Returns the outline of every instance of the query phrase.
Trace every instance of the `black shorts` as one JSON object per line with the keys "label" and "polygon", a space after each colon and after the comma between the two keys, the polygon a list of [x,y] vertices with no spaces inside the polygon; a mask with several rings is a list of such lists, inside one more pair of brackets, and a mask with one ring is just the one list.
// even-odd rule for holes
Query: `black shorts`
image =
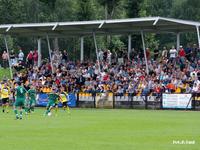
{"label": "black shorts", "polygon": [[2,104],[5,104],[9,102],[9,98],[2,98]]}
{"label": "black shorts", "polygon": [[63,101],[62,106],[67,106],[67,101],[65,102],[64,103]]}

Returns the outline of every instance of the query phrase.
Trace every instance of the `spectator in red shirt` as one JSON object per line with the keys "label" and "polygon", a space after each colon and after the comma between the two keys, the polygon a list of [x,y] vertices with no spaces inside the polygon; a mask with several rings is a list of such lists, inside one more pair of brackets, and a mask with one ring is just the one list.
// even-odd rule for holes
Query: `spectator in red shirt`
{"label": "spectator in red shirt", "polygon": [[184,64],[186,54],[185,51],[182,46],[180,46],[179,53],[180,63],[183,64]]}
{"label": "spectator in red shirt", "polygon": [[28,66],[33,65],[33,52],[31,50],[27,56],[26,60],[28,64]]}
{"label": "spectator in red shirt", "polygon": [[57,78],[55,81],[56,84],[59,85],[60,85],[60,80]]}

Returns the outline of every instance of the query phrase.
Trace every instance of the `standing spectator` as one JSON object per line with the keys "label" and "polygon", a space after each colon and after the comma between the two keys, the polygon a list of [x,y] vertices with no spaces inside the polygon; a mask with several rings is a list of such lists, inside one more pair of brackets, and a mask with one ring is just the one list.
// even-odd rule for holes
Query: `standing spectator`
{"label": "standing spectator", "polygon": [[11,64],[12,66],[16,64],[17,60],[16,62],[16,56],[14,50],[11,50],[10,54],[10,58]]}
{"label": "standing spectator", "polygon": [[121,48],[118,53],[118,62],[119,64],[123,64],[124,62],[123,54],[124,54],[123,50]]}
{"label": "standing spectator", "polygon": [[23,61],[24,59],[24,54],[21,49],[19,50],[18,59],[19,61]]}
{"label": "standing spectator", "polygon": [[166,59],[168,55],[168,49],[167,51],[166,47],[163,47],[162,55],[162,59]]}
{"label": "standing spectator", "polygon": [[26,61],[27,59],[28,66],[32,66],[33,64],[33,52],[31,50],[27,56]]}
{"label": "standing spectator", "polygon": [[3,65],[4,68],[7,68],[8,64],[7,66],[8,62],[8,54],[5,50],[2,55]]}
{"label": "standing spectator", "polygon": [[154,50],[154,60],[157,60],[159,55],[159,50],[157,45],[156,48]]}
{"label": "standing spectator", "polygon": [[123,52],[123,58],[124,60],[128,60],[128,55],[127,50],[124,49]]}
{"label": "standing spectator", "polygon": [[140,50],[139,48],[137,52],[138,54],[138,62],[141,62],[144,57],[144,53],[142,48],[140,48]]}
{"label": "standing spectator", "polygon": [[147,60],[150,60],[150,49],[148,48],[146,48],[146,56]]}
{"label": "standing spectator", "polygon": [[197,58],[198,49],[196,44],[193,44],[193,46],[191,50],[191,61],[195,61],[196,56]]}
{"label": "standing spectator", "polygon": [[134,50],[135,52],[134,48],[132,48],[129,55],[131,61],[133,61],[134,57]]}
{"label": "standing spectator", "polygon": [[54,66],[58,67],[59,65],[59,61],[60,63],[61,58],[59,50],[54,50],[54,54],[53,52],[52,58],[53,66]]}
{"label": "standing spectator", "polygon": [[58,52],[59,56],[58,54],[59,58],[58,63],[61,64],[62,62],[62,52],[58,50]]}
{"label": "standing spectator", "polygon": [[180,63],[183,64],[185,59],[185,55],[186,55],[184,50],[182,46],[181,45],[179,51]]}
{"label": "standing spectator", "polygon": [[68,61],[68,54],[66,50],[64,50],[62,54],[62,62],[65,63]]}
{"label": "standing spectator", "polygon": [[36,66],[38,62],[38,53],[36,49],[35,49],[33,53],[34,66]]}
{"label": "standing spectator", "polygon": [[108,53],[107,50],[104,50],[103,54],[103,58],[104,62],[106,62]]}
{"label": "standing spectator", "polygon": [[177,51],[173,45],[171,50],[170,48],[169,54],[170,56],[169,55],[169,60],[171,63],[175,63],[177,55]]}
{"label": "standing spectator", "polygon": [[101,48],[99,52],[99,56],[101,63],[103,60],[103,56],[104,54]]}
{"label": "standing spectator", "polygon": [[186,58],[189,62],[191,59],[191,48],[189,44],[188,43],[186,50],[185,48]]}
{"label": "standing spectator", "polygon": [[107,55],[107,59],[109,64],[111,64],[112,52],[111,54],[110,50],[108,50]]}
{"label": "standing spectator", "polygon": [[114,49],[112,55],[111,59],[112,57],[112,62],[115,63],[117,62],[117,53],[115,49]]}

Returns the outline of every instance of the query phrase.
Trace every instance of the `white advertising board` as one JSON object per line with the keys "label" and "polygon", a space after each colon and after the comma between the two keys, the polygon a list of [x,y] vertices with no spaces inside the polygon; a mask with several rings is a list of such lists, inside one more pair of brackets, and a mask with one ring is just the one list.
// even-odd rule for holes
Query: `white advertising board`
{"label": "white advertising board", "polygon": [[163,100],[162,104],[163,108],[184,108],[188,107],[186,108],[190,109],[192,108],[191,100],[190,100],[192,96],[192,94],[163,94]]}

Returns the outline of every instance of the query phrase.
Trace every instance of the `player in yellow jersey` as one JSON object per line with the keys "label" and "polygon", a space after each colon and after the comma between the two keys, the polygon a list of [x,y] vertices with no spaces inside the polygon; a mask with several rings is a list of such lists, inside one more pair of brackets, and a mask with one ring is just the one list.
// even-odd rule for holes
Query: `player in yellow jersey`
{"label": "player in yellow jersey", "polygon": [[68,100],[68,94],[64,91],[67,91],[64,89],[66,88],[62,86],[60,89],[60,100],[62,104],[64,110],[68,109],[67,110],[67,112],[70,113],[70,110],[67,104]]}
{"label": "player in yellow jersey", "polygon": [[6,113],[10,112],[8,111],[9,103],[10,87],[6,84],[8,83],[4,83],[1,88],[0,91],[2,102],[3,111],[2,109],[3,114],[4,112],[8,112]]}

